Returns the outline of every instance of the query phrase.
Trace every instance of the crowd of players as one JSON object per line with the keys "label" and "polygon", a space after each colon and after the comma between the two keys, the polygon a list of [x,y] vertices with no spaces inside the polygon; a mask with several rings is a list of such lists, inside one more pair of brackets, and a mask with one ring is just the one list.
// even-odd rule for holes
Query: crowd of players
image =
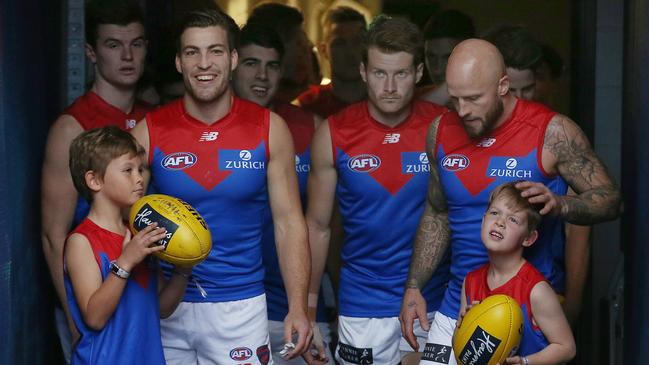
{"label": "crowd of players", "polygon": [[[542,293],[559,293],[568,320],[577,318],[587,266],[588,225],[616,218],[620,209],[620,192],[575,122],[534,100],[547,101],[548,72],[557,69],[555,58],[522,27],[499,27],[478,40],[469,17],[456,11],[444,11],[429,21],[423,31],[407,20],[381,15],[367,25],[364,16],[348,6],[331,9],[325,17],[323,43],[317,47],[331,67],[331,84],[319,86],[311,45],[302,28],[303,16],[297,9],[271,2],[255,7],[242,30],[228,15],[214,8],[188,12],[177,27],[174,66],[182,77],[183,95],[157,108],[139,101],[138,83],[144,71],[147,41],[141,10],[133,0],[91,0],[86,7],[86,54],[94,66],[95,79],[89,91],[70,105],[52,125],[47,143],[42,182],[43,248],[61,305],[56,314],[66,359],[75,363],[135,362],[140,357],[148,363],[285,364],[396,364],[421,358],[421,364],[455,364],[450,343],[458,316],[465,311],[468,293],[463,290],[466,275],[496,259],[484,237],[483,217],[493,218],[490,193],[502,184],[514,182],[514,189],[543,216],[538,231],[515,270],[502,270],[514,276],[533,270],[551,285]],[[126,171],[112,171],[113,161],[130,165],[128,173],[140,197],[144,189],[181,198],[199,211],[212,231],[213,249],[206,261],[191,269],[160,265],[160,291],[160,324],[141,325],[149,334],[130,330],[138,310],[133,298],[143,275],[136,268],[162,233],[153,229],[131,238],[114,214],[103,224],[106,211],[130,203],[110,188]],[[560,364],[574,356],[574,342],[562,322],[535,321],[549,316],[534,306],[555,307],[530,295],[530,326],[545,335],[545,345],[509,358],[509,364]],[[325,308],[321,287],[330,247],[341,264],[335,276],[335,319]],[[506,228],[518,218],[509,215],[497,223],[496,240],[507,239]],[[134,141],[112,129],[107,138],[96,130],[111,125],[130,132]],[[137,147],[111,150],[106,138]],[[432,85],[417,86],[427,69]],[[161,346],[150,346],[151,334],[160,337]],[[111,233],[110,243],[94,244]],[[491,284],[509,282],[501,275]],[[146,294],[145,306],[157,301]]]}

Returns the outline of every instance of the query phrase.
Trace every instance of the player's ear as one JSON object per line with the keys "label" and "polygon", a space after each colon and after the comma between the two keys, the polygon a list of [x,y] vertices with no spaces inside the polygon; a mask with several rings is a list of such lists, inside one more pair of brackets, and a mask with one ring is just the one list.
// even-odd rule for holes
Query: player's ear
{"label": "player's ear", "polygon": [[230,53],[231,64],[230,69],[231,73],[237,67],[238,63],[238,53],[236,49],[232,49]]}
{"label": "player's ear", "polygon": [[85,45],[85,53],[87,58],[92,62],[90,63],[96,64],[97,60],[97,59],[94,48],[91,44],[87,43]]}
{"label": "player's ear", "polygon": [[359,71],[362,78],[365,83],[367,83],[366,67],[365,66],[364,62],[361,62],[359,65]]}
{"label": "player's ear", "polygon": [[507,75],[508,74],[504,74],[499,80],[498,83],[498,93],[500,97],[502,97],[506,95],[509,90],[509,79]]}
{"label": "player's ear", "polygon": [[423,63],[419,63],[416,67],[415,83],[418,83],[421,79],[423,75],[424,65]]}
{"label": "player's ear", "polygon": [[538,239],[538,232],[535,228],[524,240],[522,244],[524,248],[525,247],[529,247],[532,246],[534,242]]}
{"label": "player's ear", "polygon": [[182,74],[182,71],[180,57],[179,53],[176,53],[175,58],[175,66],[178,73]]}
{"label": "player's ear", "polygon": [[102,185],[102,180],[98,173],[92,170],[90,170],[86,172],[84,176],[87,187],[94,192],[98,192],[101,188],[103,184]]}

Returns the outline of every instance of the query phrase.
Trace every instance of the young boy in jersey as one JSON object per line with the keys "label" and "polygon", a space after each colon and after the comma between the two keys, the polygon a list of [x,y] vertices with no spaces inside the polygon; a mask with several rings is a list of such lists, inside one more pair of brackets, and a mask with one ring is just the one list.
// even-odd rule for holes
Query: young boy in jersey
{"label": "young boy in jersey", "polygon": [[[490,195],[489,204],[482,221],[481,237],[489,255],[489,263],[469,273],[465,278],[462,289],[460,315],[461,319],[469,308],[468,303],[476,303],[494,294],[505,294],[515,299],[520,305],[523,312],[524,324],[523,334],[517,355],[506,359],[506,364],[534,365],[543,364],[562,364],[572,359],[575,355],[576,350],[573,336],[556,294],[543,275],[530,263],[523,258],[524,249],[531,246],[538,237],[537,228],[541,220],[541,215],[521,194],[515,186],[517,182],[511,182],[500,185]],[[462,325],[459,320],[457,328]]]}
{"label": "young boy in jersey", "polygon": [[76,327],[81,336],[74,348],[71,364],[117,364],[122,363],[165,364],[161,341],[159,318],[169,316],[175,309],[185,291],[191,268],[177,267],[168,282],[158,275],[146,259],[149,254],[165,248],[153,243],[165,237],[166,231],[155,223],[142,230],[132,237],[122,217],[122,212],[143,196],[145,190],[143,149],[129,133],[112,126],[84,132],[72,141],[70,149],[70,169],[74,186],[83,197],[92,203],[89,214],[69,235],[64,248],[64,279],[69,308]]}

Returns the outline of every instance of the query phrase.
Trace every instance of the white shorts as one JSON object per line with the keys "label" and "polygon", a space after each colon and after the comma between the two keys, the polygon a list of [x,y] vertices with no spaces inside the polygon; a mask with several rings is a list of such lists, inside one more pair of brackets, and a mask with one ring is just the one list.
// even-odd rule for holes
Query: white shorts
{"label": "white shorts", "polygon": [[225,364],[229,365],[242,363],[264,365],[273,363],[270,353],[265,293],[256,297],[236,301],[213,303],[201,303],[181,302],[173,314],[166,319],[161,320],[162,341],[166,362],[171,365],[208,364]]}
{"label": "white shorts", "polygon": [[438,312],[435,317],[431,325],[420,364],[421,365],[442,364],[447,365],[457,365],[452,348],[452,339],[456,324],[456,320]]}
{"label": "white shorts", "polygon": [[[284,322],[269,320],[269,326],[270,340],[273,360],[276,365],[306,365],[306,362],[300,357],[288,360],[280,356],[279,351],[281,351],[284,345]],[[331,341],[331,336],[329,324],[324,322],[319,322],[317,323],[324,340],[326,343],[325,349],[329,360],[328,365],[332,365],[334,364],[332,355],[328,345]]]}
{"label": "white shorts", "polygon": [[[336,351],[336,360],[341,364],[384,364],[391,365],[398,364],[404,356],[414,351],[402,336],[401,325],[398,317],[378,318],[366,318],[339,316],[339,341]],[[414,333],[418,340],[421,349],[424,345],[428,333],[422,329],[418,320],[414,321]],[[432,311],[428,316],[429,322],[437,315]]]}

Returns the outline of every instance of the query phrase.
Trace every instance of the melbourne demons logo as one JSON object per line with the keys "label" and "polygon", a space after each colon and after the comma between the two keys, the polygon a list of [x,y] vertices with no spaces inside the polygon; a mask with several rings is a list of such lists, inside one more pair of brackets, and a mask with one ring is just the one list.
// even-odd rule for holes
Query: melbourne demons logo
{"label": "melbourne demons logo", "polygon": [[348,168],[353,171],[367,173],[375,170],[379,168],[381,163],[380,158],[374,155],[368,154],[364,154],[352,157],[348,162]]}
{"label": "melbourne demons logo", "polygon": [[444,157],[442,161],[442,166],[445,170],[453,172],[460,171],[465,169],[469,166],[470,162],[466,156],[457,154],[452,154]]}
{"label": "melbourne demons logo", "polygon": [[185,169],[194,165],[197,161],[197,156],[192,153],[186,152],[179,152],[168,155],[161,162],[162,167],[169,170],[180,170]]}

